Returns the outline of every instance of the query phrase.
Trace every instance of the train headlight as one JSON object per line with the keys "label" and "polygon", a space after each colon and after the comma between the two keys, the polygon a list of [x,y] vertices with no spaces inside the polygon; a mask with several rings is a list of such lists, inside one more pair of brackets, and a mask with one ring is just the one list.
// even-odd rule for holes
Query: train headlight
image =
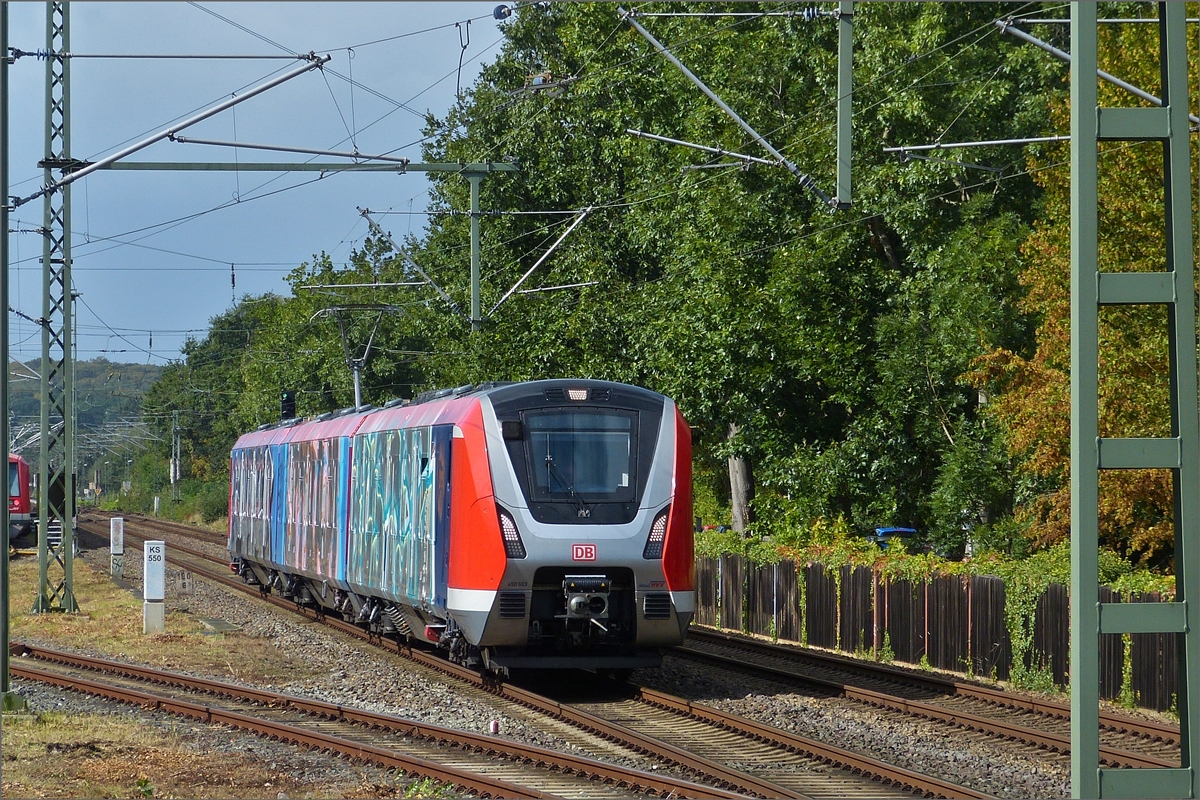
{"label": "train headlight", "polygon": [[662,559],[669,508],[667,505],[654,519],[643,553],[643,558],[649,560]]}
{"label": "train headlight", "polygon": [[498,515],[506,556],[511,559],[524,559],[527,554],[515,522],[508,512],[498,506]]}

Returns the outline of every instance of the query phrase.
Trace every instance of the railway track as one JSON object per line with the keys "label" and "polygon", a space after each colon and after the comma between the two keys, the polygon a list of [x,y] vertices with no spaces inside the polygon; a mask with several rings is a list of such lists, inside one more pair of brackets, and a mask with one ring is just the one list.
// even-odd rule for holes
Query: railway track
{"label": "railway track", "polygon": [[263,736],[399,770],[414,778],[430,778],[483,797],[526,798],[624,798],[633,794],[686,798],[737,798],[734,793],[495,737],[485,736],[279,693],[168,673],[158,670],[13,643],[12,675],[216,724],[224,724]]}
{"label": "railway track", "polygon": [[[509,683],[503,683],[389,639],[373,638],[357,627],[255,589],[232,577],[224,561],[187,545],[168,544],[168,560],[234,589],[261,597],[266,601],[365,640],[521,705],[687,771],[699,780],[744,794],[767,797],[890,796],[985,797],[979,792],[724,712],[647,689],[637,690],[632,696],[582,705],[559,702]],[[143,526],[157,533],[187,537],[188,532],[176,524],[127,518],[126,536],[138,539],[147,538]]]}
{"label": "railway track", "polygon": [[[693,628],[684,644],[672,652],[682,657],[756,675],[766,679],[837,696],[875,707],[1066,754],[1070,752],[1070,707],[971,683],[838,656],[795,646],[779,645],[704,628]],[[1102,737],[1100,754],[1102,762],[1113,767],[1155,768],[1179,766],[1178,729],[1150,721],[1144,721],[1105,712],[1101,715]]]}

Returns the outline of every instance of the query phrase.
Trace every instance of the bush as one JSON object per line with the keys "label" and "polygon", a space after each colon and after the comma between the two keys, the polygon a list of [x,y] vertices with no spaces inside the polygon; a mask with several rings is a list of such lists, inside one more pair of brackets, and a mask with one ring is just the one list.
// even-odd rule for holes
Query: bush
{"label": "bush", "polygon": [[204,484],[197,497],[198,510],[205,523],[210,523],[228,515],[228,485],[214,482]]}

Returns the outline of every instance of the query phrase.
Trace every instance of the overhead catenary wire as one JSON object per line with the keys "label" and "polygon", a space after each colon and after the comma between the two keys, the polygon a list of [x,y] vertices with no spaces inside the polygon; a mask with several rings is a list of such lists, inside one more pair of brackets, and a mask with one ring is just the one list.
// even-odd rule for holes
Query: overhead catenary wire
{"label": "overhead catenary wire", "polygon": [[239,97],[230,98],[183,122],[174,125],[150,137],[62,176],[59,180],[48,184],[33,194],[23,198],[17,198],[12,201],[13,208],[48,194],[55,192],[81,178],[170,136],[185,128],[189,127],[287,81],[322,66],[330,60],[330,56],[318,56],[314,53],[310,53],[304,64],[293,69],[248,91]]}
{"label": "overhead catenary wire", "polygon": [[[186,144],[221,146],[237,149],[251,149],[348,158],[355,163],[370,161],[379,161],[403,165],[407,165],[411,163],[410,159],[403,157],[395,157],[387,155],[371,155],[354,152],[337,151],[293,146],[246,143],[234,141],[212,140],[178,136],[169,137],[171,141]],[[330,164],[331,169],[335,169],[340,165]]]}
{"label": "overhead catenary wire", "polygon": [[[305,58],[301,55],[247,55],[225,54],[115,54],[62,52],[54,55],[55,58],[78,59],[146,59],[150,60],[163,59],[190,60],[292,60]],[[34,55],[31,53],[23,53],[19,51],[13,55]],[[39,51],[37,55],[42,56],[45,51]]]}
{"label": "overhead catenary wire", "polygon": [[[864,86],[870,86],[903,69],[909,68],[913,64],[973,36],[979,37],[966,47],[971,47],[995,33],[990,21],[937,46],[909,58],[903,67],[898,67],[867,82]],[[677,190],[641,198],[624,197],[606,202],[595,202],[596,209],[627,207],[641,204],[678,191]],[[589,75],[594,78],[619,67],[649,58],[652,54],[643,54],[602,68],[588,72],[587,68],[591,61],[586,62],[576,79]],[[707,33],[684,40],[673,46],[699,41],[708,36],[744,24],[746,20],[737,20]],[[489,154],[494,153],[504,147],[508,137],[516,135],[515,130],[500,138],[488,149]],[[548,102],[537,114],[527,116],[522,119],[523,126],[531,125],[540,114],[552,107]],[[909,87],[926,76],[945,67],[945,63],[934,66],[916,80],[910,82]],[[858,114],[883,102],[887,98],[880,98],[865,108],[860,106]],[[782,124],[765,135],[770,135],[793,124],[794,120]],[[802,146],[805,139],[789,144],[791,148]],[[606,42],[623,23],[619,24],[606,38]],[[816,134],[828,133],[829,125]],[[836,99],[826,104],[830,106],[836,103]],[[605,84],[611,90],[613,84]],[[711,181],[720,176],[712,176]]]}
{"label": "overhead catenary wire", "polygon": [[[122,236],[158,228],[161,230],[155,230],[147,236],[156,235],[184,223],[221,209],[226,208],[248,199],[258,199],[271,196],[280,192],[302,187],[320,179],[320,178],[312,180],[300,182],[287,187],[283,190],[279,190],[248,198],[242,197],[239,190],[239,195],[233,203],[223,203],[202,212],[178,218],[154,225],[130,231],[127,231],[121,234],[117,234],[117,236]],[[412,109],[408,108],[406,104],[396,101],[372,90],[368,90],[391,103],[395,104],[395,108],[374,121],[364,128],[363,131],[373,126],[387,117],[396,110],[403,108],[411,111]],[[75,255],[75,259],[92,255],[96,255],[127,244],[136,244],[136,242],[129,243],[121,242],[115,237],[104,237],[109,241],[116,241],[119,243],[111,247],[105,248],[101,250],[90,253],[81,253],[77,252]],[[453,71],[447,73],[440,79],[431,84],[411,98],[409,102],[448,78],[448,77],[455,72]],[[501,37],[486,48],[480,53],[470,59],[471,62],[481,57],[501,41],[503,37]],[[284,176],[280,175],[262,183],[252,191],[256,191],[278,180]],[[420,143],[429,137],[423,137],[414,142],[396,149],[403,149]],[[216,259],[222,263],[228,263],[223,260]],[[221,19],[225,19],[219,15],[214,15]],[[238,26],[230,21],[226,20],[237,27],[242,28]],[[335,73],[334,73],[336,77],[343,77]],[[355,82],[354,85],[360,86],[362,85]],[[276,43],[272,42],[272,44],[282,47]],[[266,41],[270,41],[261,36]],[[207,9],[201,9],[203,10],[208,11]],[[442,27],[449,27],[447,26],[439,26]],[[331,174],[336,174],[331,171]],[[324,175],[320,177],[325,177]]]}
{"label": "overhead catenary wire", "polygon": [[[937,49],[941,49],[941,47],[943,47],[947,45],[945,44],[942,45],[944,46],[940,46],[940,48],[935,48]],[[449,213],[457,213],[453,211],[452,211]],[[217,260],[219,259],[214,259]]]}
{"label": "overhead catenary wire", "polygon": [[[224,203],[205,212],[200,212],[197,214],[171,220],[164,223],[160,223],[154,226],[149,226],[145,228],[140,229],[136,229],[133,231],[129,231],[124,234],[118,234],[121,235],[126,235],[129,233],[135,233],[140,231],[149,230],[155,228],[159,228],[162,230],[155,231],[155,234],[150,234],[153,235],[163,232],[184,222],[189,221],[203,215],[205,213],[209,213],[212,211],[219,210],[223,208],[229,207],[230,203]],[[208,13],[211,13],[215,16],[232,24],[240,29],[250,32],[249,30],[235,23],[220,15],[203,8],[197,4],[191,4],[195,6]],[[424,90],[413,97],[418,96],[426,91],[433,86],[445,80],[450,74],[454,74],[453,70],[446,74],[443,78],[438,81],[436,81]],[[78,253],[76,257],[81,257],[89,255],[96,255],[103,252],[114,248],[110,247],[91,253]],[[288,49],[284,47],[278,43],[271,40],[265,37],[260,36],[256,34],[252,34],[259,38],[272,44],[275,46],[280,47],[286,50]],[[108,241],[118,241],[118,244],[113,246],[123,246],[129,244],[137,246],[136,242],[121,243],[113,237],[102,237]],[[287,189],[298,188],[308,184],[313,181],[306,181],[294,185],[291,187],[287,187]],[[502,40],[501,38],[485,49],[485,52],[495,46],[495,44]],[[215,261],[222,263],[226,263],[223,259],[212,259]],[[238,200],[253,199],[258,199],[257,197],[253,198],[243,198],[239,197]],[[272,192],[265,195],[259,196],[270,196],[279,192]],[[415,144],[428,138],[429,137],[424,137],[416,142],[412,143]],[[259,188],[266,185],[272,181],[268,181],[263,184],[261,184]],[[472,58],[472,60],[482,56],[482,53]],[[393,103],[397,102],[385,97],[384,99],[386,99]],[[619,28],[619,24],[617,27],[614,27],[613,32],[614,32]],[[402,104],[398,104],[398,108],[404,105]],[[609,36],[605,38],[610,38],[612,34],[611,32]],[[438,26],[441,27],[449,27],[449,25],[445,26]],[[294,53],[294,51],[289,51],[287,52]],[[355,83],[356,86],[360,84]],[[376,120],[377,122],[381,120]]]}
{"label": "overhead catenary wire", "polygon": [[[997,19],[994,24],[1004,33],[1036,46],[1068,64],[1073,62],[1070,54],[1021,30],[1014,25],[1016,21],[1010,18]],[[1117,86],[1132,94],[1157,106],[1162,107],[1163,103],[1162,99],[1099,68],[1095,73],[1104,80]],[[1200,124],[1200,118],[1194,114],[1189,114],[1189,120],[1194,124]]]}
{"label": "overhead catenary wire", "polygon": [[[449,212],[452,213],[456,213],[453,211]],[[516,213],[515,211],[514,213]]]}

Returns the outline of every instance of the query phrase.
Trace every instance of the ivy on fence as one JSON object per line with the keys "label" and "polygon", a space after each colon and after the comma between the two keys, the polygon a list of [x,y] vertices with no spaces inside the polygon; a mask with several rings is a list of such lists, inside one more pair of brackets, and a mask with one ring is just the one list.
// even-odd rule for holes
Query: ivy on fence
{"label": "ivy on fence", "polygon": [[[1042,690],[1056,689],[1054,673],[1049,664],[1035,660],[1034,639],[1039,600],[1054,583],[1070,586],[1070,551],[1067,541],[1023,559],[1012,559],[998,553],[987,553],[960,561],[947,560],[930,553],[906,553],[902,542],[894,540],[884,550],[868,539],[851,534],[842,518],[831,521],[820,519],[811,524],[805,535],[784,543],[753,537],[744,538],[732,532],[705,532],[697,537],[697,556],[735,555],[759,565],[776,564],[785,559],[795,563],[799,608],[807,608],[809,588],[805,565],[819,564],[836,586],[836,646],[842,650],[843,567],[868,567],[876,577],[872,582],[871,597],[875,597],[875,581],[881,579],[886,583],[905,581],[914,588],[939,576],[988,577],[1001,579],[1005,588],[1004,625],[1009,638],[1011,658],[1009,680],[1014,686]],[[1136,569],[1117,553],[1103,550],[1100,559],[1100,580],[1128,599],[1135,594],[1168,600],[1174,597],[1174,578]],[[1120,701],[1130,705],[1137,702],[1132,685],[1133,643],[1125,638]],[[875,658],[895,658],[886,624],[881,637],[868,652]],[[808,644],[809,624],[799,625],[799,642]],[[974,668],[970,658],[964,668],[969,672]]]}

